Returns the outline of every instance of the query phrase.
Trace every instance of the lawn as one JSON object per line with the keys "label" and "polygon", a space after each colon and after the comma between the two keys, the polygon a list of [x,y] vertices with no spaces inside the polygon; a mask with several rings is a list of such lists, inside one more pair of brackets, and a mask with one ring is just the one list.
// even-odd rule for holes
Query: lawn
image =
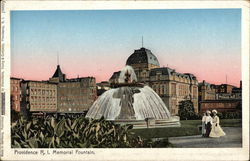
{"label": "lawn", "polygon": [[[182,120],[181,123],[181,127],[177,127],[161,128],[157,128],[139,129],[132,129],[133,132],[138,135],[146,139],[155,138],[162,138],[173,137],[182,136],[199,135],[200,133],[198,129],[198,126],[201,125],[201,120]],[[240,119],[224,119],[220,120],[220,125],[223,127],[241,127],[242,123],[242,120]]]}

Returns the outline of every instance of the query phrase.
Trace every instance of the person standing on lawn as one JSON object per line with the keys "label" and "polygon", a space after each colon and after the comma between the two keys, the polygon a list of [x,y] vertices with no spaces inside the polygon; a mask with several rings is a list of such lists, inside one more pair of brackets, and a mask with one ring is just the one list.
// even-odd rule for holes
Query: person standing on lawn
{"label": "person standing on lawn", "polygon": [[205,137],[206,133],[206,129],[205,124],[206,126],[206,119],[207,115],[208,114],[204,113],[202,119],[202,137]]}
{"label": "person standing on lawn", "polygon": [[205,123],[206,131],[205,137],[209,137],[211,131],[212,123],[212,117],[210,116],[211,112],[209,110],[205,113],[207,114]]}
{"label": "person standing on lawn", "polygon": [[222,129],[219,124],[219,117],[217,116],[217,112],[216,110],[212,110],[213,115],[212,126],[212,127],[209,137],[217,137],[224,136],[226,135],[224,131]]}

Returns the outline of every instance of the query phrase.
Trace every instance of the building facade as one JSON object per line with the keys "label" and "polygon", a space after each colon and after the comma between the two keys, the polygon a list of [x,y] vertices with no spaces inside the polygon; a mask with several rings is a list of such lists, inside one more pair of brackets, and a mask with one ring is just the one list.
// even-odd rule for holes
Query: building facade
{"label": "building facade", "polygon": [[179,102],[183,101],[184,100],[190,100],[193,102],[194,106],[195,112],[198,112],[198,81],[197,81],[195,76],[191,74],[186,73],[186,74],[179,73],[174,70],[167,67],[163,67],[165,68],[155,68],[151,70],[150,71],[149,76],[149,81],[145,82],[162,98],[163,101],[169,109],[171,113],[171,114],[176,115],[178,114],[179,106]]}
{"label": "building facade", "polygon": [[205,80],[202,81],[204,82],[199,83],[198,89],[199,93],[199,101],[209,100],[213,100],[216,99],[216,90],[215,85],[205,82]]}
{"label": "building facade", "polygon": [[11,109],[17,112],[20,112],[20,108],[21,94],[21,83],[22,79],[16,78],[12,78],[14,77],[10,78],[10,87],[11,103]]}
{"label": "building facade", "polygon": [[58,112],[67,113],[80,113],[88,110],[96,99],[96,85],[95,78],[91,77],[88,77],[84,78],[68,79],[67,81],[58,83],[57,90],[58,88]]}
{"label": "building facade", "polygon": [[30,112],[53,112],[53,113],[57,111],[57,85],[54,83],[39,81],[31,81],[27,80],[29,81],[22,81],[21,84],[22,97],[21,104],[21,108],[22,106],[24,113],[27,109]]}
{"label": "building facade", "polygon": [[[140,48],[142,49],[135,50],[133,54],[129,56],[125,64],[133,67],[139,83],[143,83],[148,85],[161,97],[163,101],[169,109],[172,115],[177,115],[179,108],[179,102],[185,100],[191,100],[194,105],[195,112],[198,112],[198,82],[196,78],[193,74],[187,73],[184,74],[176,72],[175,70],[167,67],[161,67],[157,58],[151,51],[145,48]],[[109,81],[111,84],[118,83],[118,79],[120,71],[116,72],[115,71]]]}
{"label": "building facade", "polygon": [[201,83],[199,83],[199,112],[204,112],[207,110],[211,110],[215,109],[220,112],[233,112],[238,110],[242,108],[241,107],[242,97],[241,99],[242,92],[242,86],[240,86],[240,88],[227,84],[216,85],[210,84],[204,81]]}
{"label": "building facade", "polygon": [[58,65],[56,70],[52,77],[52,78],[49,79],[49,82],[52,82],[57,84],[57,92],[58,90],[57,97],[58,103],[57,107],[57,111],[61,113],[81,113],[88,110],[96,99],[97,95],[96,88],[96,82],[94,77],[85,77],[69,79],[66,79],[66,75],[61,70],[59,65]]}
{"label": "building facade", "polygon": [[231,94],[233,89],[233,88],[237,88],[235,86],[227,84],[223,84],[219,85],[216,85],[216,93],[224,93]]}
{"label": "building facade", "polygon": [[238,110],[240,108],[237,106],[241,106],[241,101],[243,100],[239,99],[226,99],[224,100],[205,100],[200,102],[201,110],[200,112],[204,112],[208,110],[213,111],[211,110],[215,109],[219,112],[234,112]]}
{"label": "building facade", "polygon": [[[70,79],[66,79],[66,75],[62,73],[59,64],[56,70],[52,77],[47,81],[38,81],[24,80],[20,81],[19,79],[11,79],[11,84],[12,90],[11,92],[14,99],[13,104],[13,108],[17,106],[17,110],[19,105],[14,103],[19,102],[15,99],[19,99],[20,106],[18,110],[26,114],[30,113],[28,112],[35,113],[82,113],[88,110],[96,99],[96,82],[94,77],[86,77]],[[18,96],[18,93],[21,93],[21,97]],[[18,81],[19,83],[19,92],[18,92]]]}

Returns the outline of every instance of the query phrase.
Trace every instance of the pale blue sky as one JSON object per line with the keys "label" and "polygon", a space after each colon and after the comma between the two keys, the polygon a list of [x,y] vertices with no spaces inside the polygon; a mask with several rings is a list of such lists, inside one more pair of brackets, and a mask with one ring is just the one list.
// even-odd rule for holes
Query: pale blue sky
{"label": "pale blue sky", "polygon": [[[237,86],[241,78],[240,60],[241,48],[241,9],[173,9],[171,10],[103,10],[59,11],[11,11],[11,33],[12,75],[32,79],[47,79],[53,74],[56,64],[57,52],[60,56],[60,63],[64,71],[69,77],[84,76],[94,76],[100,81],[109,79],[113,72],[121,69],[125,64],[126,60],[133,51],[141,47],[141,37],[143,34],[144,40],[144,46],[152,51],[158,58],[161,66],[168,66],[175,69],[180,72],[186,72],[193,73],[197,76],[199,80],[206,80],[213,83],[225,83],[225,75],[228,75],[228,81]],[[38,75],[33,73],[41,73]]]}

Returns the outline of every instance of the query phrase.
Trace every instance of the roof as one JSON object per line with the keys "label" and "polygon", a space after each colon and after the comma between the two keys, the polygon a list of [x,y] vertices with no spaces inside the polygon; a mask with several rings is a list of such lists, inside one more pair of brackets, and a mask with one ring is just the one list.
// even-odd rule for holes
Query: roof
{"label": "roof", "polygon": [[224,99],[210,100],[205,100],[199,102],[201,103],[221,103],[234,102],[240,102],[243,100],[239,99],[232,98],[230,99]]}
{"label": "roof", "polygon": [[63,77],[63,74],[60,68],[60,65],[57,65],[57,68],[53,76],[52,77],[52,78],[59,77]]}
{"label": "roof", "polygon": [[63,82],[78,82],[86,80],[92,80],[96,78],[92,77],[88,76],[89,77],[83,77],[75,78],[67,79]]}
{"label": "roof", "polygon": [[142,48],[139,49],[134,51],[135,52],[131,55],[129,57],[126,62],[126,65],[139,64],[143,63],[152,64],[157,66],[161,66],[160,65],[157,58],[151,51],[147,49],[142,47]]}
{"label": "roof", "polygon": [[64,81],[65,77],[65,74],[63,74],[60,68],[60,65],[57,65],[57,68],[53,76],[51,77],[54,78],[59,78],[60,83],[61,82]]}
{"label": "roof", "polygon": [[10,77],[10,79],[17,80],[24,80],[22,78]]}
{"label": "roof", "polygon": [[29,82],[37,83],[50,84],[57,84],[57,83],[46,81],[30,80],[22,80],[22,83],[31,83]]}
{"label": "roof", "polygon": [[172,72],[176,72],[172,69],[167,67],[161,67],[163,68],[159,68],[151,69],[150,72],[150,76],[154,76],[158,73],[160,73],[162,75],[171,75],[174,73]]}
{"label": "roof", "polygon": [[121,72],[122,71],[116,71],[118,72],[114,72],[110,79],[114,79],[118,78]]}
{"label": "roof", "polygon": [[184,73],[186,74],[176,72],[175,70],[168,67],[164,67],[160,68],[155,68],[150,70],[150,74],[148,75],[152,76],[156,76],[157,73],[160,73],[162,75],[166,75],[170,76],[173,75],[177,75],[179,77],[186,78],[192,80],[196,80],[196,77],[192,74],[188,73]]}
{"label": "roof", "polygon": [[211,84],[207,82],[204,80],[197,85],[202,86],[203,85],[211,88],[213,88],[211,87],[215,88],[215,85],[213,84]]}

